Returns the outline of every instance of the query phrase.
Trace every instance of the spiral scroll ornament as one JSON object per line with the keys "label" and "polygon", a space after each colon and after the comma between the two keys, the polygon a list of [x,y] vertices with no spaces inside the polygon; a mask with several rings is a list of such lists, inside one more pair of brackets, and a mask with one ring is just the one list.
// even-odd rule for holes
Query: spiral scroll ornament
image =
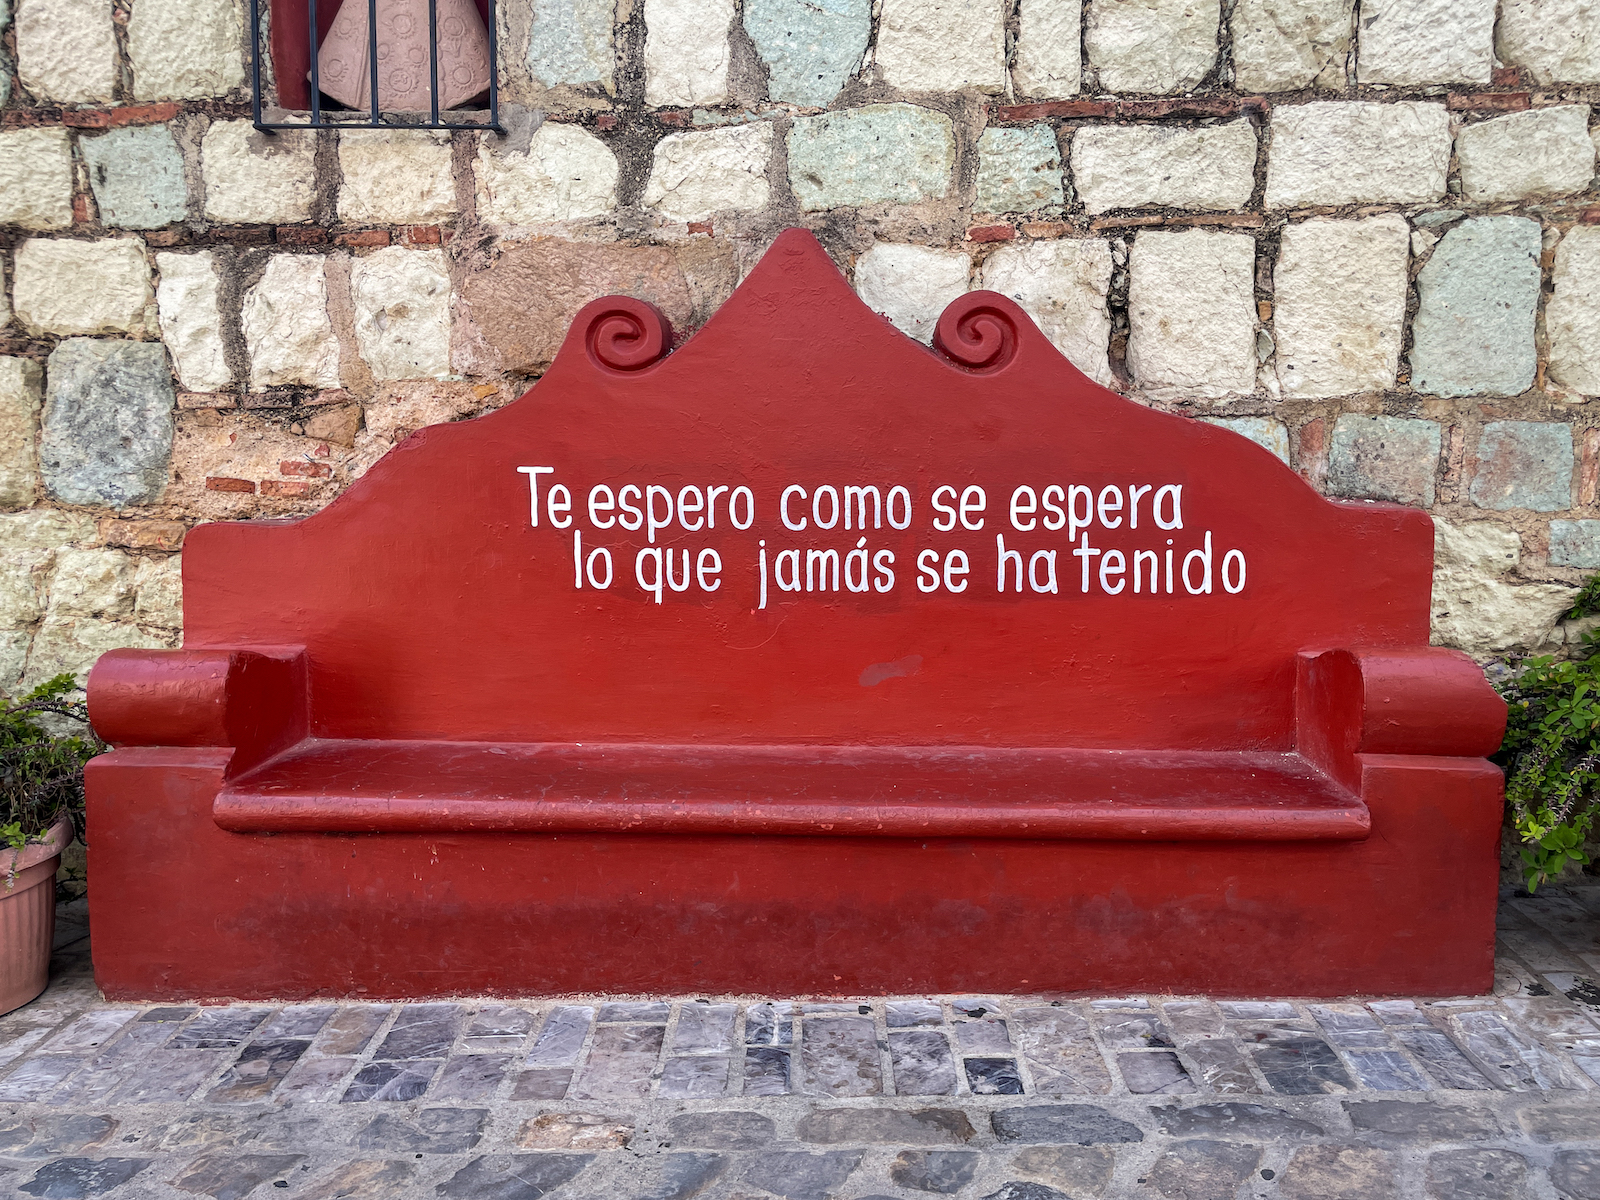
{"label": "spiral scroll ornament", "polygon": [[993,291],[975,291],[959,297],[946,307],[937,324],[933,341],[934,348],[959,366],[975,371],[995,371],[1007,365],[1016,354],[1018,334],[1018,311],[1012,301]]}
{"label": "spiral scroll ornament", "polygon": [[630,373],[649,367],[659,360],[672,345],[672,329],[666,316],[652,304],[627,297],[607,297],[588,306],[585,342],[590,358],[598,365],[611,371]]}

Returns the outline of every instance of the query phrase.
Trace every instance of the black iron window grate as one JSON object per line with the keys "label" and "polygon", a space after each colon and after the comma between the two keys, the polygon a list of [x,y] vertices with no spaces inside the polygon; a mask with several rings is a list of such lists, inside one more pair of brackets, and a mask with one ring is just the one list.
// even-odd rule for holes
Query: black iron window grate
{"label": "black iron window grate", "polygon": [[[384,110],[380,105],[379,0],[366,0],[367,104],[363,107],[330,107],[324,103],[319,66],[319,0],[250,0],[251,60],[254,127],[263,131],[315,129],[485,129],[503,133],[499,114],[496,0],[487,0],[486,36],[488,45],[487,120],[482,119],[484,109],[459,107],[441,111],[438,0],[427,0],[428,64],[429,71],[428,110]],[[268,24],[262,20],[263,5],[270,5],[270,19],[279,19],[304,5],[309,70],[308,74],[309,120],[265,120],[268,105],[264,103],[263,57],[270,54]],[[286,64],[275,58],[276,75],[282,93]],[[337,5],[340,0],[322,0],[322,5]],[[344,4],[359,4],[362,0],[344,0]]]}

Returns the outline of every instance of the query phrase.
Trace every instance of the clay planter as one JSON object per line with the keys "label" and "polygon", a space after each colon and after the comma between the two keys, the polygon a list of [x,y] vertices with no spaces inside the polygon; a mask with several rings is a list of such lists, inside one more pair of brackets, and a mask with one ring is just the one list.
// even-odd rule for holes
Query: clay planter
{"label": "clay planter", "polygon": [[[27,845],[18,851],[0,851],[0,1014],[12,1011],[37,997],[47,986],[54,928],[55,898],[54,881],[62,850],[73,840],[73,826],[64,819],[52,827],[43,843]],[[4,890],[6,868],[15,872],[10,890]]]}

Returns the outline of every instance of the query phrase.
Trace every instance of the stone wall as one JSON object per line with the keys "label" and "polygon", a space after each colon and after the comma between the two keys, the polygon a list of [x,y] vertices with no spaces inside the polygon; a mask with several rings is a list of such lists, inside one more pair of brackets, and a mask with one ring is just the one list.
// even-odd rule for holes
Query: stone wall
{"label": "stone wall", "polygon": [[176,645],[181,635],[177,560],[186,529],[205,520],[313,512],[412,429],[505,404],[537,379],[581,303],[617,291],[656,301],[684,336],[706,320],[779,229],[814,228],[870,304],[922,340],[952,296],[979,286],[1011,294],[1083,371],[1138,400],[1257,439],[1327,494],[1424,505],[1439,524],[1435,640],[1480,654],[1561,646],[1573,634],[1557,619],[1600,551],[1600,209],[1591,105],[1600,100],[1600,5],[1594,0],[624,0],[500,0],[505,135],[408,131],[259,134],[249,124],[244,7],[223,0],[0,0],[0,551],[0,691],[86,665],[113,645]]}

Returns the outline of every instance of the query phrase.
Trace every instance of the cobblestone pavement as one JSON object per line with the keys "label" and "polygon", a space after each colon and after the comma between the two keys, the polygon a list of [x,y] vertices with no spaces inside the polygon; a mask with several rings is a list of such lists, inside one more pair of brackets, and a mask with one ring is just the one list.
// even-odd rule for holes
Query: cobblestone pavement
{"label": "cobblestone pavement", "polygon": [[1600,1196],[1600,887],[1568,887],[1504,901],[1497,994],[1448,1000],[1224,1001],[1162,995],[1069,1000],[1011,996],[868,998],[823,1003],[725,998],[208,1006],[111,1005],[95,996],[81,921],[62,919],[55,981],[43,998],[0,1020],[0,1193],[17,1196],[336,1200],[343,1197],[598,1200],[880,1200],[937,1195],[994,1200],[1160,1197],[1166,1200]]}

